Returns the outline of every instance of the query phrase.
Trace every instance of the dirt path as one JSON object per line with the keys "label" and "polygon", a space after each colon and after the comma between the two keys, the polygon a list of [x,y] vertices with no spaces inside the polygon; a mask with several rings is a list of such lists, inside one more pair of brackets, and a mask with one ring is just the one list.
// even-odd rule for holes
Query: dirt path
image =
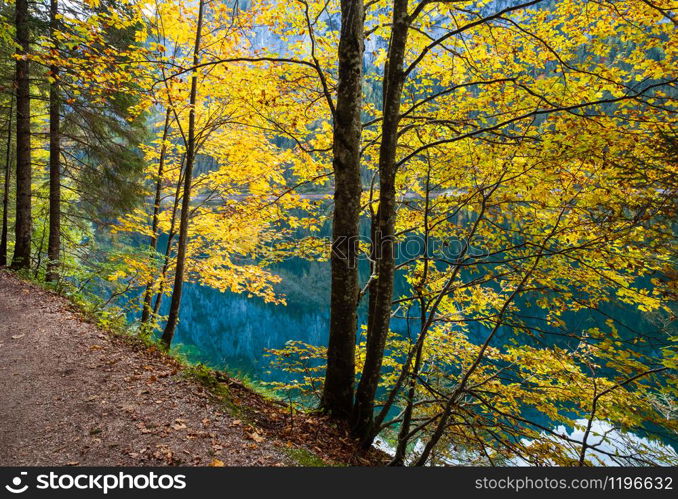
{"label": "dirt path", "polygon": [[271,440],[261,438],[243,423],[220,409],[201,385],[182,376],[171,360],[103,332],[80,318],[65,299],[19,280],[8,272],[0,270],[0,466],[38,465],[203,465],[223,463],[227,465],[287,465],[292,464]]}

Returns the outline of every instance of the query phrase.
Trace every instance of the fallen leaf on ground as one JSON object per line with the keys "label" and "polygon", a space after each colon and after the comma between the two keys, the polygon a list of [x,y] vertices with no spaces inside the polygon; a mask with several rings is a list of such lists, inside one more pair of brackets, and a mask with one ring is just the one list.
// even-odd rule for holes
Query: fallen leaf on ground
{"label": "fallen leaf on ground", "polygon": [[209,465],[211,467],[224,467],[225,465],[225,463],[224,462],[216,458],[212,460]]}
{"label": "fallen leaf on ground", "polygon": [[253,433],[246,433],[247,437],[252,440],[258,443],[265,441],[265,438],[257,433],[255,432],[251,432]]}

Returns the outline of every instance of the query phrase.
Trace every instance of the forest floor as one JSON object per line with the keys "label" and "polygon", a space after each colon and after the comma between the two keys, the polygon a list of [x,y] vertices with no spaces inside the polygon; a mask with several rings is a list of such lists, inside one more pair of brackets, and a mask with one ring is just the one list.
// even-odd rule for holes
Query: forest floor
{"label": "forest floor", "polygon": [[278,402],[264,397],[220,373],[187,366],[150,345],[130,337],[103,330],[95,325],[65,298],[0,269],[0,466],[42,465],[139,466],[165,465],[230,466],[362,465],[382,464],[385,458],[378,451],[361,452],[345,430],[323,416],[292,411]]}

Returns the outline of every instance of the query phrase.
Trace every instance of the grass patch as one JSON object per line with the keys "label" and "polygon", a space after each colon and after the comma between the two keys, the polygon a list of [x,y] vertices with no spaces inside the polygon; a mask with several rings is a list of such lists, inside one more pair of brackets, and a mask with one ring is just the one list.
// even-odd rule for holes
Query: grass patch
{"label": "grass patch", "polygon": [[268,383],[257,380],[245,373],[238,371],[229,370],[224,372],[228,377],[237,380],[242,386],[251,391],[256,393],[264,398],[264,399],[284,402],[284,401],[280,394],[269,386]]}
{"label": "grass patch", "polygon": [[332,466],[312,452],[304,448],[296,447],[280,447],[281,451],[283,452],[300,466],[305,467],[323,467]]}
{"label": "grass patch", "polygon": [[196,381],[205,387],[213,397],[217,401],[231,414],[240,414],[243,410],[233,403],[231,395],[227,385],[218,380],[215,371],[202,364],[191,364],[187,363],[181,358],[173,357],[183,365],[182,375],[186,378]]}

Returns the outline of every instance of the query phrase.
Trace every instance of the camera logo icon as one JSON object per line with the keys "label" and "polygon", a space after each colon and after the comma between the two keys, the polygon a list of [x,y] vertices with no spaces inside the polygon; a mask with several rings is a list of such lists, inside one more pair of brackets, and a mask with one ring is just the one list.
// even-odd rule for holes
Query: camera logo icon
{"label": "camera logo icon", "polygon": [[19,476],[13,477],[11,485],[6,485],[5,487],[10,493],[19,494],[24,492],[28,489],[28,485],[22,485],[22,477],[26,476],[28,472],[21,472]]}

